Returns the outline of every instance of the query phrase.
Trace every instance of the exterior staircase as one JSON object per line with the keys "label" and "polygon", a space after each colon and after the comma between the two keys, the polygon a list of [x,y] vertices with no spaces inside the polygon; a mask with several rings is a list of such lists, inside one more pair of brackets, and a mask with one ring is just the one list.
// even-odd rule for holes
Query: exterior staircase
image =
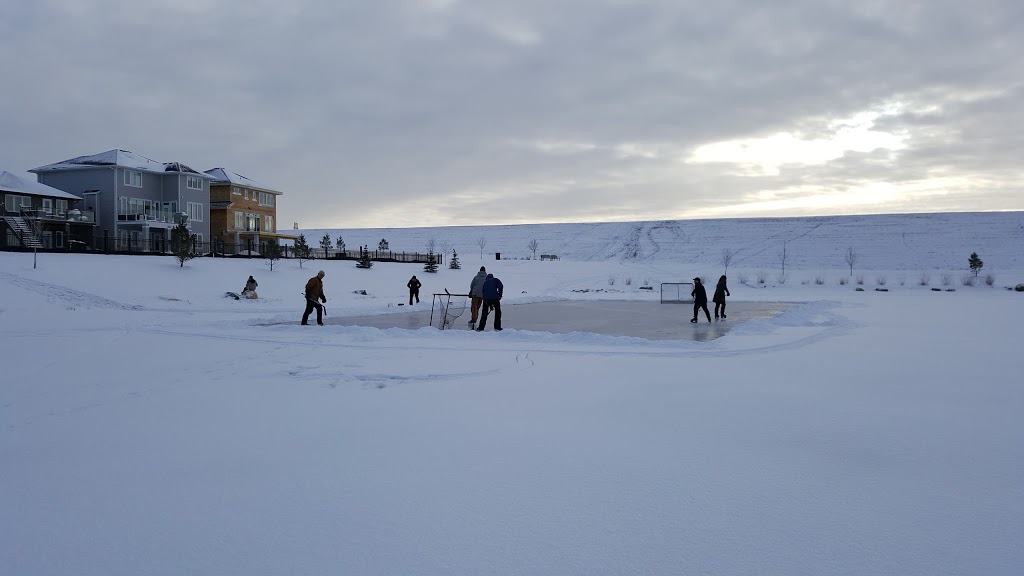
{"label": "exterior staircase", "polygon": [[44,247],[34,226],[28,222],[25,218],[18,216],[4,216],[3,219],[19,239],[24,247],[29,248],[41,248]]}

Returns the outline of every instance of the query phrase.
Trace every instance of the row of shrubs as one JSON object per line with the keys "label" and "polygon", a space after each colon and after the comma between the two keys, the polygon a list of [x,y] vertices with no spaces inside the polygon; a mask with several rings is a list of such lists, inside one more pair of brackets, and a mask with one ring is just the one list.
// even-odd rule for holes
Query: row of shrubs
{"label": "row of shrubs", "polygon": [[[979,277],[972,273],[966,273],[960,276],[959,281],[963,286],[973,286],[980,283],[990,286],[995,285],[995,275],[989,274]],[[852,278],[844,275],[838,278],[837,282],[841,285],[853,284],[864,285],[866,280],[864,275],[857,275]],[[945,272],[938,275],[938,282],[943,286],[949,286],[954,284],[954,273]],[[932,282],[932,275],[927,272],[922,272],[913,283],[922,286],[930,286]],[[817,285],[822,285],[826,283],[825,275],[816,275],[813,280],[804,280],[800,283],[806,285],[812,282]],[[764,285],[767,281],[769,275],[764,272],[757,272],[755,279],[756,284]],[[879,275],[874,278],[874,283],[879,286],[885,286],[889,283],[886,275]],[[785,274],[779,274],[774,280],[779,284],[785,284],[789,277]],[[739,274],[738,279],[741,284],[750,284],[750,278],[744,274]],[[901,286],[907,285],[906,277],[900,276],[896,282]]]}

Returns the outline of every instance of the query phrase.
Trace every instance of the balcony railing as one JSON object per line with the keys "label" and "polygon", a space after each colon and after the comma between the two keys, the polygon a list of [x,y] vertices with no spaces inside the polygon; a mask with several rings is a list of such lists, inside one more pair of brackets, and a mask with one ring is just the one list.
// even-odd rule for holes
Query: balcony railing
{"label": "balcony railing", "polygon": [[58,211],[53,209],[20,207],[16,212],[9,211],[1,206],[3,216],[16,216],[31,220],[54,221],[67,221],[91,223],[95,222],[95,213],[91,210],[83,210],[75,209]]}
{"label": "balcony railing", "polygon": [[119,211],[117,215],[118,221],[144,221],[153,222],[174,223],[174,217],[177,212],[167,209],[154,209],[123,212]]}

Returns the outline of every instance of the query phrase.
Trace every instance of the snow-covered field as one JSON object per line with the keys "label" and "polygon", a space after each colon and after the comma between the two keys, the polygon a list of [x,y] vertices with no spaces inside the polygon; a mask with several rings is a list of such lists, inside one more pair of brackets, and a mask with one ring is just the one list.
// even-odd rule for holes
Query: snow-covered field
{"label": "snow-covered field", "polygon": [[[758,221],[730,220],[734,235],[696,252],[663,241],[666,227],[702,239],[714,235],[703,223],[550,226],[543,238],[573,238],[539,253],[558,253],[560,261],[494,260],[493,251],[527,255],[525,243],[541,230],[518,227],[460,228],[447,239],[432,229],[395,230],[388,237],[393,249],[423,250],[421,237],[462,244],[490,238],[484,259],[475,245],[458,248],[463,269],[424,273],[421,266],[381,263],[362,271],[351,262],[281,262],[272,273],[260,259],[196,259],[181,267],[170,257],[39,254],[0,253],[0,573],[13,575],[548,574],[1024,574],[1024,434],[1021,344],[1024,295],[1004,288],[1024,281],[1020,213],[996,215],[940,215],[947,227],[917,215],[875,220],[874,233],[850,239],[862,226],[821,225],[801,235],[806,219],[793,219],[792,234],[778,235]],[[414,273],[424,281],[423,293],[464,290],[481,263],[504,281],[507,304],[578,298],[647,300],[686,321],[689,310],[658,304],[640,285],[721,275],[720,250],[729,246],[740,254],[729,269],[731,302],[792,302],[775,318],[742,323],[711,343],[523,331],[507,311],[504,333],[298,325],[304,281],[324,268],[329,317],[404,312],[405,282]],[[865,254],[852,276],[863,277],[865,292],[837,282],[850,274],[839,254],[852,244]],[[962,285],[972,250],[982,258],[994,284]],[[260,300],[229,300],[224,291],[239,291],[250,273],[259,281]],[[785,283],[779,283],[778,248],[792,250]],[[343,231],[351,248],[382,233]]]}

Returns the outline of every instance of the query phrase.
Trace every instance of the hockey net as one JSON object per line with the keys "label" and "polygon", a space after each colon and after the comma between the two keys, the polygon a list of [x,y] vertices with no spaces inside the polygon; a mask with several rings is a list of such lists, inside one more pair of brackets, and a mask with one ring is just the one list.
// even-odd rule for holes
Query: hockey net
{"label": "hockey net", "polygon": [[661,292],[660,303],[677,303],[690,304],[694,302],[691,293],[695,285],[691,282],[682,282],[678,283],[661,283]]}
{"label": "hockey net", "polygon": [[433,294],[430,323],[431,326],[442,330],[452,327],[457,319],[462,316],[466,309],[470,300],[470,295],[466,294],[453,294],[446,292],[445,293]]}

